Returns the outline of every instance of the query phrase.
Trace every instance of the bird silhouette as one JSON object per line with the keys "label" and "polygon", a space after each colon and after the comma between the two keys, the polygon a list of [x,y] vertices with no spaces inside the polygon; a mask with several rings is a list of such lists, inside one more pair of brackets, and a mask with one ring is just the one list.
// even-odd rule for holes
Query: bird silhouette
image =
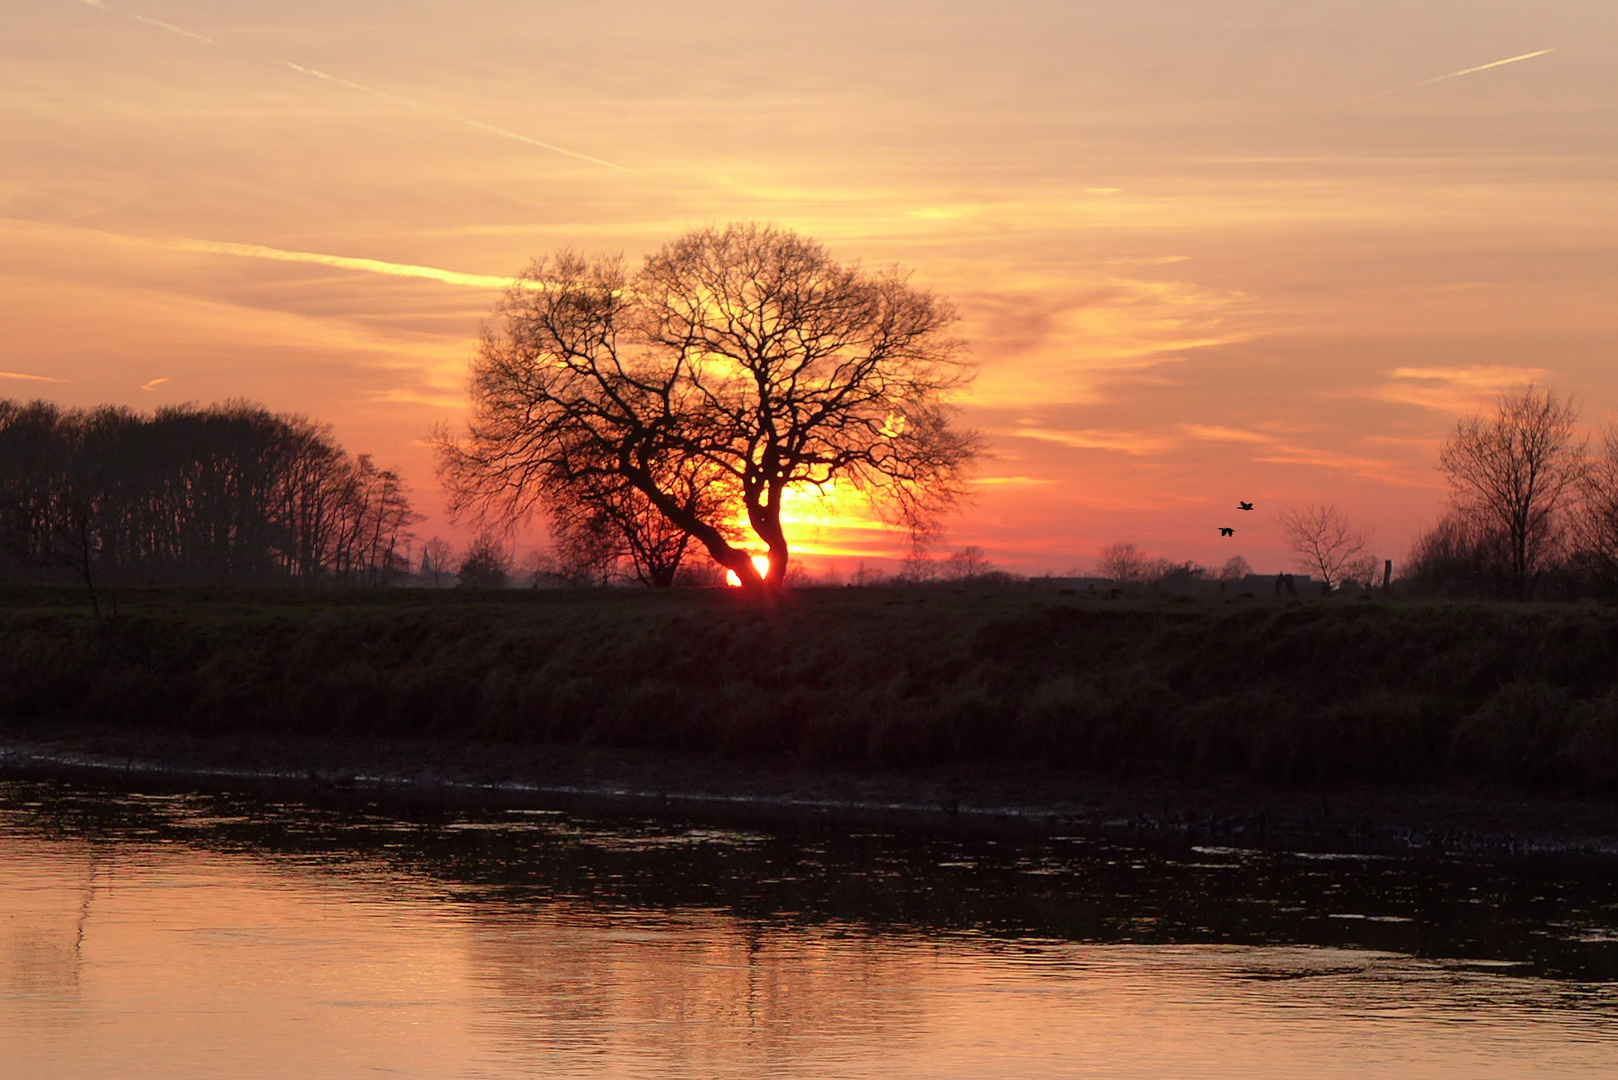
{"label": "bird silhouette", "polygon": [[1234,529],[1230,527],[1220,527],[1219,531],[1222,536],[1233,536],[1234,533]]}
{"label": "bird silhouette", "polygon": [[1254,508],[1252,502],[1239,501],[1238,508],[1245,511],[1250,511]]}

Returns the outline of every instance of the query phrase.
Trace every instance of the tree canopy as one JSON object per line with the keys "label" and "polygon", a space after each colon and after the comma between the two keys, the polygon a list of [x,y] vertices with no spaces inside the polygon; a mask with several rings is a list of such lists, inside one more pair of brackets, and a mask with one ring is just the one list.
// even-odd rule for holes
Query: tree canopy
{"label": "tree canopy", "polygon": [[[835,261],[819,243],[789,231],[749,224],[692,231],[662,247],[631,273],[621,257],[587,258],[568,251],[534,262],[499,304],[471,366],[471,420],[465,437],[439,437],[439,468],[454,512],[513,522],[541,511],[563,526],[607,515],[644,539],[669,525],[695,541],[747,586],[784,582],[790,556],[780,514],[788,490],[852,487],[890,520],[926,533],[962,495],[979,438],[955,425],[949,398],[972,377],[961,342],[949,334],[957,317],[949,302],[912,285],[900,269],[871,272]],[[748,547],[755,540],[768,554],[768,571],[756,568]],[[663,542],[658,584],[674,574]]]}

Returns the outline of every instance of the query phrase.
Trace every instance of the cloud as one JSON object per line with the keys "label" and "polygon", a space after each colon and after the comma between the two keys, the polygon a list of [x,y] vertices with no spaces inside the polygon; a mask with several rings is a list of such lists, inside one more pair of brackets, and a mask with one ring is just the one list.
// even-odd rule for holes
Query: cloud
{"label": "cloud", "polygon": [[115,11],[106,7],[100,0],[82,0],[88,5],[106,13],[118,15],[211,45],[215,43],[212,39],[177,26],[135,13]]}
{"label": "cloud", "polygon": [[[414,110],[462,124],[495,135],[620,171],[634,172],[627,167],[473,119],[435,108],[410,99],[338,77],[288,61],[281,61],[285,66],[308,76],[402,104]],[[98,0],[82,0],[86,4],[109,14],[115,14],[207,44],[216,44],[212,39],[181,27],[136,13],[118,12],[108,8]]]}
{"label": "cloud", "polygon": [[1387,382],[1372,393],[1373,398],[1445,412],[1461,412],[1474,409],[1505,392],[1545,378],[1548,374],[1547,369],[1496,365],[1399,367],[1386,371]]}
{"label": "cloud", "polygon": [[1277,441],[1274,436],[1258,432],[1216,425],[1182,424],[1181,429],[1189,439],[1203,441],[1242,442],[1261,444],[1272,444]]}
{"label": "cloud", "polygon": [[1368,101],[1439,82],[1546,55],[1557,50],[1551,48],[1519,55],[1446,74],[1380,92],[1360,100]]}
{"label": "cloud", "polygon": [[31,381],[60,384],[65,384],[67,380],[31,374],[5,371],[0,371],[0,379],[24,381]]}
{"label": "cloud", "polygon": [[148,392],[155,390],[159,386],[172,380],[168,377],[161,377],[149,381],[140,386],[140,390]]}
{"label": "cloud", "polygon": [[1383,459],[1350,455],[1334,449],[1314,447],[1283,446],[1253,458],[1254,462],[1283,465],[1292,465],[1335,470],[1365,479],[1395,487],[1419,489],[1434,488],[1438,486],[1427,474],[1408,465]]}
{"label": "cloud", "polygon": [[1040,486],[1052,484],[1053,479],[1014,475],[1012,476],[979,477],[973,482],[977,485],[984,487],[1007,487]]}
{"label": "cloud", "polygon": [[164,245],[178,250],[289,262],[308,263],[393,276],[429,279],[453,285],[485,289],[507,289],[518,283],[517,279],[503,276],[471,274],[422,265],[395,263],[375,259],[286,250],[259,245],[197,240],[170,241]]}
{"label": "cloud", "polygon": [[503,128],[426,105],[410,99],[296,64],[290,61],[282,61],[285,66],[306,75],[401,104],[409,108],[529,145],[623,172],[636,171],[625,166],[517,133]]}
{"label": "cloud", "polygon": [[1020,427],[1012,429],[990,432],[997,437],[1023,438],[1052,443],[1073,449],[1089,449],[1119,452],[1135,456],[1159,454],[1173,449],[1177,442],[1173,440],[1139,431],[1094,429],[1068,431],[1034,427]]}
{"label": "cloud", "polygon": [[129,13],[128,17],[146,24],[157,27],[208,44],[214,44],[213,40],[177,26],[134,13]]}

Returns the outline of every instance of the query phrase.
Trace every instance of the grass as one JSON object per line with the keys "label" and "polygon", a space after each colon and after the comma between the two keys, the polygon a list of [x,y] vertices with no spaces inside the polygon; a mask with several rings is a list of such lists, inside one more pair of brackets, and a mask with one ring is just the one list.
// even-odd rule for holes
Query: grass
{"label": "grass", "polygon": [[1066,596],[1035,589],[804,590],[769,603],[721,590],[462,593],[153,590],[121,592],[115,643],[91,619],[79,592],[14,588],[0,592],[0,728],[33,734],[87,726],[207,733],[240,732],[612,744],[821,765],[880,767],[1008,762],[1125,776],[1236,777],[1294,785],[1344,781],[1417,786],[1473,778],[1539,791],[1618,791],[1618,609],[1597,606],[1339,602],[1201,604]]}

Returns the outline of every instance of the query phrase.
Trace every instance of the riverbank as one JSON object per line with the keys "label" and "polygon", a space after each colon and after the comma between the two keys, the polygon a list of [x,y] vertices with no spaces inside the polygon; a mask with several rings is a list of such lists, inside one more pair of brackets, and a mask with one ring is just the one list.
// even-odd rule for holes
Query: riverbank
{"label": "riverbank", "polygon": [[0,724],[10,769],[126,774],[146,782],[257,781],[317,788],[350,782],[433,797],[602,801],[607,809],[763,818],[1054,828],[1194,829],[1207,836],[1314,835],[1331,844],[1602,845],[1618,833],[1618,610],[1590,606],[1452,605],[1352,601],[1181,603],[1165,597],[1094,597],[1028,589],[803,590],[767,603],[725,591],[582,590],[527,593],[120,591],[116,616],[100,625],[71,589],[0,592]]}
{"label": "riverbank", "polygon": [[32,740],[0,736],[0,777],[55,780],[122,790],[239,792],[277,800],[452,809],[543,809],[600,816],[683,820],[734,827],[897,829],[992,837],[1077,835],[1149,842],[1168,840],[1264,849],[1346,853],[1581,854],[1618,855],[1618,806],[1612,800],[1538,795],[1475,787],[1416,790],[1332,785],[1301,790],[1225,782],[1128,781],[991,766],[853,772],[718,760],[708,756],[608,748],[273,736],[192,736],[98,730]]}

